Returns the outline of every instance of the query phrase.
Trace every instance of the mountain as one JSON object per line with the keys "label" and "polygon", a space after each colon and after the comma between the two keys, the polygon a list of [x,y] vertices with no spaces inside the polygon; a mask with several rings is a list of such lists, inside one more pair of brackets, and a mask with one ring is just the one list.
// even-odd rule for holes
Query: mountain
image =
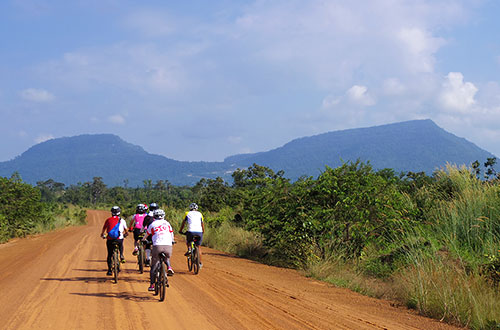
{"label": "mountain", "polygon": [[67,184],[92,181],[94,176],[101,176],[107,185],[123,185],[126,178],[130,186],[142,186],[144,179],[159,180],[166,180],[175,185],[192,185],[204,177],[209,178],[222,177],[227,180],[231,180],[231,173],[237,168],[246,168],[254,163],[269,167],[275,170],[285,170],[285,176],[294,180],[303,175],[318,176],[326,165],[334,168],[341,165],[342,161],[355,160],[369,161],[375,169],[392,168],[397,172],[404,171],[424,171],[429,174],[448,163],[469,165],[476,160],[483,162],[493,155],[470,142],[445,131],[430,120],[416,120],[372,127],[335,131],[309,137],[298,138],[278,148],[264,152],[229,156],[222,162],[193,162],[179,161],[148,153],[141,147],[125,142],[117,136],[109,134],[84,135],[54,139],[35,145],[19,156],[12,160],[0,163],[0,176],[10,176],[15,171],[19,172],[24,181],[34,184],[38,181],[50,179]]}
{"label": "mountain", "polygon": [[159,180],[168,180],[174,185],[193,184],[197,182],[203,177],[211,177],[211,173],[223,163],[193,162],[183,162],[170,159],[163,156],[148,153],[141,147],[126,142],[117,136],[109,134],[98,134],[96,135],[84,135],[54,139],[35,145],[19,156],[10,161],[0,163],[0,176],[9,176],[15,171],[19,172],[24,181],[34,184],[38,181],[51,179],[68,184],[92,181],[93,177],[99,176],[103,177],[104,182],[110,185],[123,185],[126,178],[131,186],[142,185],[144,179]]}
{"label": "mountain", "polygon": [[333,168],[340,166],[342,161],[355,160],[369,161],[375,169],[392,168],[398,173],[402,171],[424,171],[429,175],[447,163],[460,165],[464,164],[468,166],[476,160],[483,162],[489,157],[496,157],[463,138],[458,137],[442,129],[431,120],[415,120],[372,127],[335,131],[313,136],[296,139],[276,149],[265,152],[232,156],[225,159],[225,163],[234,163],[240,166],[249,166],[254,163],[275,169],[283,169],[288,177],[297,178],[306,173],[311,175],[319,173],[327,165]]}

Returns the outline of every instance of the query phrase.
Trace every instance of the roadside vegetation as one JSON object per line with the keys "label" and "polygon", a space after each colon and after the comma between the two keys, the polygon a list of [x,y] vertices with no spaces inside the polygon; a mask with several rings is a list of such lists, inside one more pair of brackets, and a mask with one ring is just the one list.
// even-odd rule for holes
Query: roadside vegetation
{"label": "roadside vegetation", "polygon": [[[326,168],[318,178],[303,177],[292,183],[282,173],[257,165],[235,171],[231,185],[221,179],[202,179],[193,187],[172,186],[168,181],[144,181],[144,187],[107,187],[98,176],[90,182],[67,187],[52,180],[40,182],[35,187],[25,184],[17,177],[1,179],[0,202],[1,238],[5,240],[15,236],[23,236],[31,230],[43,231],[37,227],[50,228],[67,224],[67,219],[81,213],[81,209],[64,207],[69,204],[84,208],[109,207],[114,204],[121,205],[125,216],[132,215],[138,202],[158,202],[165,210],[169,221],[178,229],[187,205],[195,200],[205,216],[207,229],[203,240],[206,245],[244,257],[279,266],[297,268],[306,275],[371,296],[388,299],[417,310],[422,314],[450,323],[475,329],[500,329],[500,176],[493,170],[497,159],[491,158],[482,165],[475,161],[471,168],[448,166],[428,176],[424,172],[397,174],[388,169],[376,171],[367,162],[348,162],[337,168]],[[30,201],[25,204],[18,203],[20,199]]]}

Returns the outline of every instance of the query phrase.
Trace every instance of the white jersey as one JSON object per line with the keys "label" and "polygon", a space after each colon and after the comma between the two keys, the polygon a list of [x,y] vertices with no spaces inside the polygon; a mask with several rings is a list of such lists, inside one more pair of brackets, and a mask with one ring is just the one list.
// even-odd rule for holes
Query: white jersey
{"label": "white jersey", "polygon": [[161,245],[172,245],[174,238],[173,230],[169,222],[165,220],[156,219],[147,227],[147,234],[152,236],[152,241],[154,246]]}
{"label": "white jersey", "polygon": [[187,231],[192,232],[203,232],[202,225],[203,219],[203,215],[198,211],[194,210],[185,213],[185,218],[187,225]]}

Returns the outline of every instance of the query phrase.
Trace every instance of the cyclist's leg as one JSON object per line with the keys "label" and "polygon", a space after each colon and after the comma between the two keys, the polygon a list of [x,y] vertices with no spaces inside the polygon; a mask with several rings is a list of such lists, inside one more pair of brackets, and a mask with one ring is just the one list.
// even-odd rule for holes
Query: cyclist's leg
{"label": "cyclist's leg", "polygon": [[152,245],[152,241],[150,239],[152,238],[148,238],[146,242],[145,247],[146,259],[147,261],[150,265],[151,267],[151,258],[152,252],[151,254]]}
{"label": "cyclist's leg", "polygon": [[185,255],[187,256],[190,254],[191,244],[192,240],[193,242],[193,233],[188,231],[187,233],[186,231],[186,239],[187,251]]}
{"label": "cyclist's leg", "polygon": [[152,260],[150,270],[150,284],[152,285],[155,281],[155,276],[157,269],[157,268],[159,265],[158,249],[157,246],[153,246],[152,249]]}
{"label": "cyclist's leg", "polygon": [[113,247],[112,240],[107,239],[106,241],[107,253],[107,258],[108,272],[110,272],[112,268],[112,263]]}
{"label": "cyclist's leg", "polygon": [[133,229],[134,241],[134,245],[136,249],[137,249],[137,248],[139,244],[140,236],[139,238],[140,233],[140,229],[139,228],[135,228]]}
{"label": "cyclist's leg", "polygon": [[173,271],[171,266],[170,259],[172,255],[172,251],[173,249],[172,245],[165,245],[163,249],[163,253],[164,251],[167,257],[165,261],[167,266],[167,269],[171,272],[169,273],[173,274]]}
{"label": "cyclist's leg", "polygon": [[123,253],[123,239],[117,239],[118,245],[119,246],[120,258],[122,262],[125,260]]}

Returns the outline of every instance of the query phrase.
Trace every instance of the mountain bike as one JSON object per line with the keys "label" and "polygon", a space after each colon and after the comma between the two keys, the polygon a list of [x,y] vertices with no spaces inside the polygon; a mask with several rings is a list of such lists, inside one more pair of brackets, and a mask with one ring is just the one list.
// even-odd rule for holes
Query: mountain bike
{"label": "mountain bike", "polygon": [[[200,240],[200,236],[196,235],[193,236],[193,241],[190,242],[190,252],[187,256],[187,263],[189,271],[193,271],[195,275],[199,273],[201,262],[200,264],[199,252],[198,247],[196,243]],[[187,232],[183,232],[180,234],[186,235],[187,238]]]}
{"label": "mountain bike", "polygon": [[166,288],[169,287],[166,268],[166,261],[167,255],[162,251],[159,255],[159,263],[156,267],[155,280],[155,289],[154,294],[155,296],[159,294],[159,300],[160,302],[164,301],[166,292]]}

